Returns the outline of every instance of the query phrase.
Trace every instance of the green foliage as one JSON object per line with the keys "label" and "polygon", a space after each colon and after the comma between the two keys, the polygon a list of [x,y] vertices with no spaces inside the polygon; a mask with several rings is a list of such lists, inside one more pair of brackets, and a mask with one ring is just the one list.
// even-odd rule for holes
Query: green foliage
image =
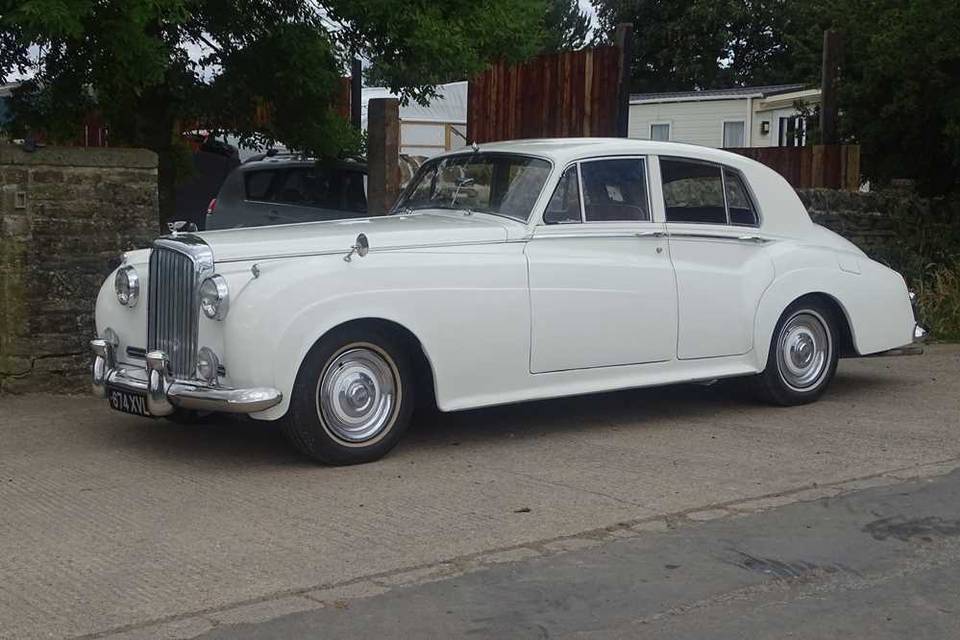
{"label": "green foliage", "polygon": [[359,149],[361,138],[334,112],[350,57],[357,53],[377,63],[392,90],[424,100],[437,80],[468,77],[496,59],[519,60],[535,52],[539,45],[543,0],[334,0],[318,3],[299,0],[0,0],[0,73],[4,78],[13,71],[36,73],[11,101],[15,131],[42,130],[55,141],[77,138],[84,115],[97,108],[109,124],[112,145],[144,146],[158,152],[162,218],[170,214],[181,149],[174,142],[179,129],[197,127],[233,131],[249,142],[277,142],[324,158]]}
{"label": "green foliage", "polygon": [[841,128],[846,137],[861,144],[864,174],[875,183],[883,183],[892,178],[915,178],[922,193],[937,194],[957,190],[960,185],[960,19],[960,4],[953,0],[852,0],[830,6],[833,24],[844,33],[845,51],[840,93]]}
{"label": "green foliage", "polygon": [[543,29],[544,35],[543,50],[549,52],[567,50],[578,50],[588,45],[591,39],[591,16],[581,8],[578,0],[548,0],[547,9],[543,19]]}
{"label": "green foliage", "polygon": [[877,200],[873,205],[897,221],[894,237],[895,241],[869,252],[871,256],[902,274],[911,290],[917,293],[919,319],[935,339],[943,340],[960,340],[960,197],[953,196],[924,199],[891,190],[873,195]]}
{"label": "green foliage", "polygon": [[609,38],[618,23],[631,23],[634,28],[634,53],[632,90],[643,92],[722,88],[733,86],[804,82],[816,80],[819,72],[822,28],[808,2],[800,0],[595,0],[600,31]]}
{"label": "green foliage", "polygon": [[481,71],[492,61],[516,62],[535,54],[540,44],[540,23],[545,7],[543,0],[404,0],[326,0],[324,4],[331,19],[347,27],[334,34],[343,51],[360,51],[375,64],[375,72],[368,77],[401,96],[424,102],[434,95],[433,85],[467,78]]}

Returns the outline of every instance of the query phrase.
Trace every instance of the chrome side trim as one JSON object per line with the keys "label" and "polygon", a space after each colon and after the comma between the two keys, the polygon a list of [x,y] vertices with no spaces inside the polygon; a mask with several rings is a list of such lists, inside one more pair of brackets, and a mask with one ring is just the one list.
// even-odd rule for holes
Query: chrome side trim
{"label": "chrome side trim", "polygon": [[[464,246],[475,246],[505,244],[511,244],[529,241],[529,237],[506,240],[470,241],[425,244],[397,245],[385,247],[370,247],[369,253],[374,253],[420,249],[429,249]],[[222,259],[218,263],[228,263],[258,261],[331,255],[344,255],[344,250],[340,248],[326,250],[292,253],[262,254],[246,257]]]}
{"label": "chrome side trim", "polygon": [[698,232],[689,232],[683,231],[679,232],[669,231],[668,236],[672,238],[684,238],[701,239],[722,240],[740,242],[746,242],[758,244],[764,244],[775,241],[772,239],[753,234],[736,236],[718,233]]}

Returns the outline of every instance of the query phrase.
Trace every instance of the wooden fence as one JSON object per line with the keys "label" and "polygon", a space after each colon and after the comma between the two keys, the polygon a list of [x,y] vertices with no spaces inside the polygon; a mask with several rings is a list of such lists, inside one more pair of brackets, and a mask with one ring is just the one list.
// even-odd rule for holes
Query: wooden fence
{"label": "wooden fence", "polygon": [[498,64],[470,81],[468,91],[467,139],[472,143],[525,138],[594,136],[617,136],[621,104],[621,47],[606,46],[591,49],[542,55],[520,65]]}
{"label": "wooden fence", "polygon": [[729,148],[725,150],[749,157],[773,169],[785,177],[794,188],[827,188],[857,191],[860,186],[860,145],[814,145],[803,147],[783,147]]}

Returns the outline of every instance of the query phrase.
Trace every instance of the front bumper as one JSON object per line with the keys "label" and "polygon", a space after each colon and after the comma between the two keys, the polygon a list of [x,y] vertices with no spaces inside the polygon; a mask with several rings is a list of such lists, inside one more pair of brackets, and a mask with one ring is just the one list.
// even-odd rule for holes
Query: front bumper
{"label": "front bumper", "polygon": [[92,391],[97,397],[106,398],[108,387],[145,395],[147,408],[152,417],[170,415],[177,408],[205,411],[248,414],[265,410],[279,403],[282,398],[281,392],[273,388],[263,387],[234,389],[210,385],[198,380],[175,379],[171,373],[167,355],[161,351],[153,351],[146,354],[146,368],[119,366],[116,361],[115,346],[107,340],[97,339],[91,341],[94,358],[92,370]]}

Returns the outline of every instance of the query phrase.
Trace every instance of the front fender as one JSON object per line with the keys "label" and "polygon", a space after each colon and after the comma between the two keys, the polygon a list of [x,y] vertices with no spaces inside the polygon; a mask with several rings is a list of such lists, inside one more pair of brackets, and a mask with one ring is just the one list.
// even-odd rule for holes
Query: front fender
{"label": "front fender", "polygon": [[[478,378],[477,369],[526,371],[529,348],[529,309],[525,269],[519,245],[495,245],[485,248],[438,251],[374,252],[346,263],[340,255],[259,263],[260,277],[251,279],[232,303],[225,341],[232,384],[247,386],[271,386],[283,392],[283,402],[253,418],[274,420],[285,415],[299,367],[310,348],[327,332],[340,324],[359,319],[380,319],[397,323],[416,335],[433,370],[437,403],[443,408],[454,398],[496,388],[497,378]],[[483,326],[495,339],[462,339],[465,328]]]}

